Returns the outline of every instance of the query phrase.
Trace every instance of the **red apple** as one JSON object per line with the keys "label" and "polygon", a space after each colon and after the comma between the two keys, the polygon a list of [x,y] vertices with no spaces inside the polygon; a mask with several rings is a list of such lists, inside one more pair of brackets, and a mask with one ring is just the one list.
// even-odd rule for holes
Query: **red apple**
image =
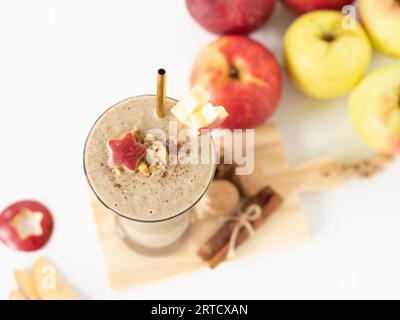
{"label": "red apple", "polygon": [[272,13],[276,2],[276,0],[196,0],[186,0],[186,4],[189,11],[193,18],[202,26],[209,31],[218,34],[246,34],[255,30],[263,24],[269,17]]}
{"label": "red apple", "polygon": [[311,11],[315,10],[328,9],[337,10],[341,10],[343,6],[351,4],[355,0],[282,0],[285,6],[295,12],[300,14]]}
{"label": "red apple", "polygon": [[213,105],[223,105],[230,116],[222,124],[222,128],[252,128],[260,124],[273,113],[280,99],[282,82],[280,68],[273,54],[261,44],[245,36],[222,36],[204,48],[196,59],[192,70],[191,79],[192,85],[198,84],[205,88],[210,94],[210,99]]}
{"label": "red apple", "polygon": [[30,200],[23,200],[15,203],[6,208],[0,215],[0,241],[9,247],[21,251],[34,251],[43,247],[49,240],[53,230],[53,219],[48,209],[43,205],[38,202]]}

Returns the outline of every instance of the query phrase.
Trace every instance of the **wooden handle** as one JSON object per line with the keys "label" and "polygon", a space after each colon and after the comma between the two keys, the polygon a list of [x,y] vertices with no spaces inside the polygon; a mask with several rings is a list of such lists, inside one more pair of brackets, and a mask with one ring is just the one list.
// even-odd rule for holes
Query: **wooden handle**
{"label": "wooden handle", "polygon": [[334,156],[322,156],[322,157],[305,162],[292,168],[289,173],[294,183],[298,183],[298,191],[301,193],[309,193],[327,190],[338,186],[344,183],[348,179],[348,174],[344,168],[342,163]]}
{"label": "wooden handle", "polygon": [[297,165],[278,172],[274,174],[268,174],[264,173],[262,179],[255,176],[238,176],[243,190],[246,195],[252,195],[259,189],[262,183],[270,185],[286,198],[299,193],[309,193],[327,190],[339,186],[345,182],[349,175],[340,161],[335,156],[324,156]]}

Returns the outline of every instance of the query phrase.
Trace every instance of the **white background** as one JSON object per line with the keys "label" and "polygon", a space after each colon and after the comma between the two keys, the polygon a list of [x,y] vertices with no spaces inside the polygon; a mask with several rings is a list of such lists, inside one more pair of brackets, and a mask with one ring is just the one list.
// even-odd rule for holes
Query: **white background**
{"label": "white background", "polygon": [[[38,198],[50,207],[56,219],[56,228],[50,243],[44,250],[29,254],[11,251],[0,244],[0,299],[7,298],[9,291],[16,286],[13,276],[15,268],[29,268],[38,256],[48,257],[84,298],[128,298],[132,299],[169,298],[400,298],[400,231],[400,160],[378,177],[364,181],[351,181],[339,189],[321,194],[309,195],[302,198],[311,232],[311,241],[271,254],[264,254],[222,265],[214,271],[203,270],[142,286],[123,292],[113,292],[110,288],[93,218],[87,197],[87,189],[82,167],[82,154],[85,137],[93,122],[104,109],[123,98],[156,91],[155,75],[157,68],[164,67],[168,72],[168,95],[178,97],[188,89],[191,64],[200,49],[216,37],[206,32],[191,19],[183,1],[120,1],[99,1],[16,0],[0,2],[0,134],[1,140],[0,209],[21,198]],[[324,102],[308,99],[298,92],[285,76],[283,98],[271,121],[280,125],[290,162],[294,163],[327,153],[336,155],[345,160],[355,160],[371,153],[353,132],[347,119],[346,98]],[[282,35],[295,16],[278,5],[272,19],[252,36],[270,48],[282,64]],[[394,60],[375,55],[371,69]]]}

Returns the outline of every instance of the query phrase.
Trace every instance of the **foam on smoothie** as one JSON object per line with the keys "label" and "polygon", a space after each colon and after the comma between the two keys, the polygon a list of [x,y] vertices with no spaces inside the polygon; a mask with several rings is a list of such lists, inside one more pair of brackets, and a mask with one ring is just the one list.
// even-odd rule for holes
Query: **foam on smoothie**
{"label": "foam on smoothie", "polygon": [[140,96],[121,101],[106,111],[98,120],[93,127],[87,140],[84,159],[86,172],[90,185],[97,196],[107,207],[124,216],[137,220],[148,221],[166,219],[186,210],[190,207],[200,198],[207,188],[214,174],[213,153],[211,142],[208,147],[200,150],[209,160],[207,164],[174,164],[168,163],[165,174],[146,176],[137,172],[132,172],[125,170],[117,174],[109,165],[109,150],[107,144],[108,140],[119,138],[136,127],[142,132],[157,128],[163,130],[168,137],[169,129],[169,119],[177,122],[178,133],[185,128],[169,111],[175,105],[176,101],[166,98],[167,112],[165,118],[158,118],[155,114],[155,105],[156,101],[154,96]]}

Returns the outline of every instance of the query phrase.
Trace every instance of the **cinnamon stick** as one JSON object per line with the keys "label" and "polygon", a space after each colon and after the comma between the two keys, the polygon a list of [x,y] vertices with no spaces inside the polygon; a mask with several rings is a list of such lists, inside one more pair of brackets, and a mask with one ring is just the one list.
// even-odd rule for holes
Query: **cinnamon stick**
{"label": "cinnamon stick", "polygon": [[[231,234],[238,222],[234,220],[229,220],[220,227],[198,250],[197,254],[213,268],[226,258],[226,256],[229,250],[229,245]],[[254,229],[258,228],[261,223],[281,204],[282,199],[274,190],[269,187],[264,187],[254,196],[246,199],[241,206],[240,211],[245,211],[250,205],[255,204],[259,205],[262,209],[262,213],[260,218],[254,221],[250,222],[253,228]],[[246,228],[241,228],[237,237],[235,247],[237,247],[247,239],[250,235]]]}
{"label": "cinnamon stick", "polygon": [[[216,253],[222,249],[225,244],[229,241],[231,234],[234,228],[238,222],[233,220],[229,220],[221,226],[199,249],[198,254],[203,260],[207,261],[211,259]],[[242,210],[246,210],[250,204],[254,203],[259,205],[262,207],[267,203],[269,199],[275,192],[269,187],[265,187],[258,192],[254,197],[247,198],[243,203],[240,208]]]}
{"label": "cinnamon stick", "polygon": [[[265,219],[282,203],[282,199],[279,195],[275,194],[270,198],[267,204],[263,209],[261,218],[251,223],[254,229],[258,228]],[[229,250],[229,240],[220,251],[213,257],[207,262],[210,267],[214,268],[220,263],[225,260],[228,254]],[[241,228],[235,242],[235,249],[251,236],[246,228]]]}

